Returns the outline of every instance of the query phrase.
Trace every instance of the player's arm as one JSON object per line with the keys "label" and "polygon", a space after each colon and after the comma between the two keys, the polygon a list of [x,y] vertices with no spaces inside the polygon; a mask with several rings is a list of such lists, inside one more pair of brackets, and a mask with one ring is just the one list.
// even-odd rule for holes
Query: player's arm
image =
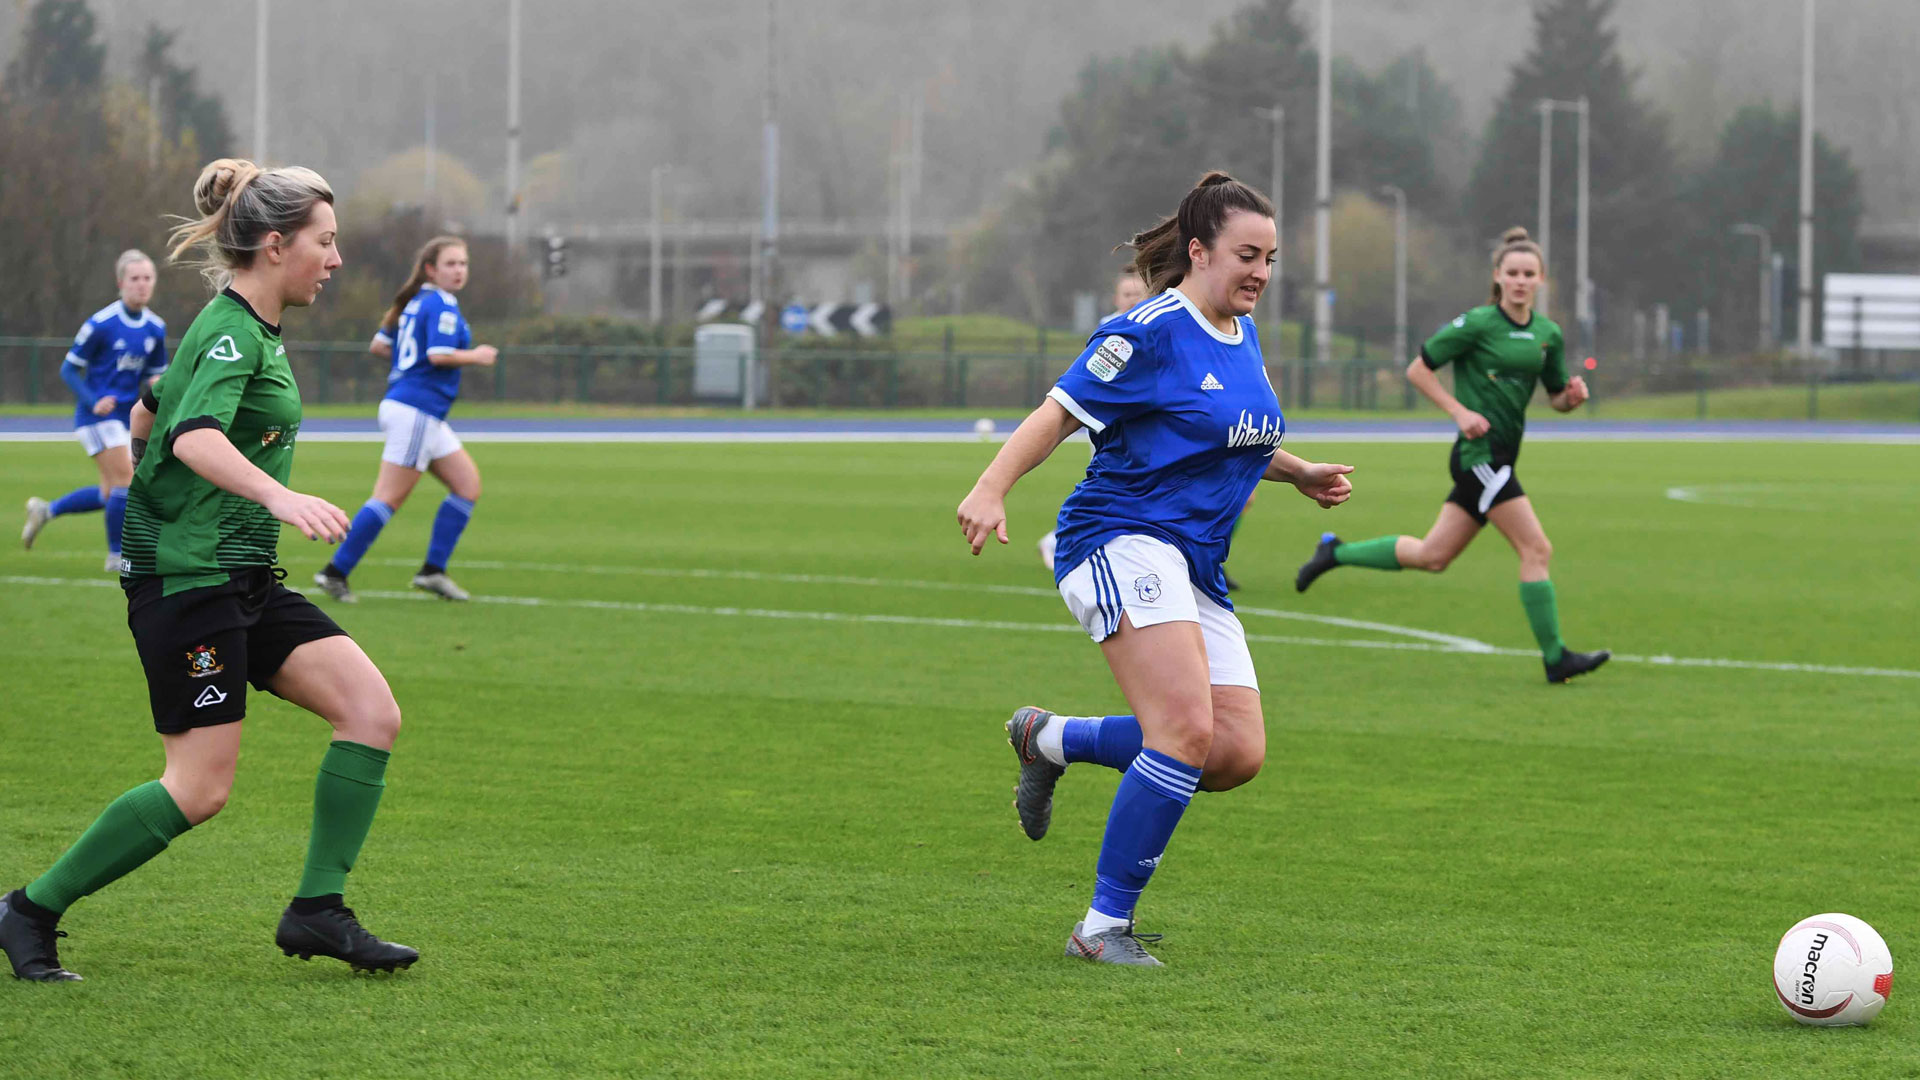
{"label": "player's arm", "polygon": [[158,405],[153,386],[150,380],[142,390],[139,398],[131,409],[129,421],[130,440],[130,455],[133,464],[137,466],[143,456],[149,440]]}
{"label": "player's arm", "polygon": [[310,539],[324,538],[333,543],[345,537],[351,523],[343,512],[325,500],[291,491],[246,459],[227,437],[250,379],[257,373],[261,358],[257,342],[243,348],[230,336],[221,336],[212,350],[195,361],[183,386],[169,379],[170,424],[162,433],[166,451],[212,485],[265,507],[276,519],[296,527]]}
{"label": "player's arm", "polygon": [[[82,326],[65,358],[60,370],[61,378],[74,394],[77,402],[82,406],[91,409],[97,416],[111,412],[116,402],[108,398],[97,398],[87,383],[88,366],[98,357],[103,337],[94,333],[93,323],[89,322]],[[100,408],[105,403],[104,411]]]}
{"label": "player's arm", "polygon": [[390,360],[392,355],[393,337],[393,330],[383,324],[369,342],[368,352],[384,360]]}
{"label": "player's arm", "polygon": [[1410,383],[1451,418],[1466,439],[1484,437],[1491,424],[1480,414],[1466,407],[1442,385],[1436,374],[1438,368],[1466,357],[1478,346],[1481,332],[1473,312],[1467,312],[1444,324],[1422,344],[1418,355],[1409,363],[1406,373]]}
{"label": "player's arm", "polygon": [[350,527],[349,519],[340,509],[325,500],[289,490],[245,458],[220,429],[213,427],[196,427],[173,437],[173,455],[204,479],[223,490],[262,505],[280,521],[294,526],[310,539],[326,539],[330,544],[344,539]]}
{"label": "player's arm", "polygon": [[973,553],[978,556],[990,536],[997,536],[1002,545],[1007,543],[1005,497],[1017,481],[1046,459],[1068,437],[1083,425],[1059,402],[1050,396],[1024,420],[1004,444],[958,508],[957,517]]}
{"label": "player's arm", "polygon": [[1277,447],[1262,480],[1291,483],[1304,495],[1315,500],[1323,508],[1331,508],[1344,502],[1351,496],[1352,486],[1346,475],[1355,471],[1351,465],[1310,462]]}
{"label": "player's arm", "polygon": [[1582,376],[1568,377],[1564,361],[1564,342],[1556,341],[1547,349],[1541,379],[1549,394],[1549,403],[1557,412],[1568,413],[1576,409],[1588,399],[1589,395],[1587,384]]}
{"label": "player's arm", "polygon": [[472,346],[470,330],[458,310],[441,305],[437,310],[426,306],[420,313],[427,330],[426,355],[428,362],[436,366],[450,367],[465,366],[491,366],[497,358],[497,349],[490,345]]}

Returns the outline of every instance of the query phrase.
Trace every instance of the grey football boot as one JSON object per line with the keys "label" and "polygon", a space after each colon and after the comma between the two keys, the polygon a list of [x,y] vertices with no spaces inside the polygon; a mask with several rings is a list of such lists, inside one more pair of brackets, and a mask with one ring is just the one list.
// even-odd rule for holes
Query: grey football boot
{"label": "grey football boot", "polygon": [[323,593],[337,602],[350,604],[357,603],[357,596],[351,591],[346,577],[328,573],[324,570],[315,573],[313,582]]}
{"label": "grey football boot", "polygon": [[1020,763],[1020,776],[1014,792],[1014,803],[1023,829],[1030,839],[1037,841],[1045,837],[1050,825],[1053,791],[1065,768],[1046,759],[1037,749],[1037,736],[1049,724],[1055,721],[1055,715],[1039,707],[1027,706],[1017,710],[1006,724],[1008,739]]}
{"label": "grey football boot", "polygon": [[470,600],[470,594],[443,572],[426,573],[415,574],[411,583],[414,588],[439,596],[446,600],[463,602]]}
{"label": "grey football boot", "polygon": [[45,499],[38,497],[31,497],[26,500],[26,515],[21,537],[25,549],[31,549],[35,540],[40,532],[51,519],[51,504]]}
{"label": "grey football boot", "polygon": [[1093,962],[1135,966],[1157,967],[1165,965],[1146,951],[1142,942],[1158,942],[1162,936],[1158,934],[1141,935],[1134,932],[1132,924],[1091,934],[1084,933],[1084,922],[1076,923],[1065,950],[1065,957]]}

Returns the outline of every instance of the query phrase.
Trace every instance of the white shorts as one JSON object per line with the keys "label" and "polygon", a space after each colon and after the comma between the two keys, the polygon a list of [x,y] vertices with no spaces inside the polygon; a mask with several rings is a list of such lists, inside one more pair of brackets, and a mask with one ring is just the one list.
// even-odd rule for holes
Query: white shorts
{"label": "white shorts", "polygon": [[425,471],[432,462],[462,449],[462,444],[446,421],[432,416],[413,406],[390,399],[383,399],[378,406],[378,423],[386,439],[381,460],[418,471]]}
{"label": "white shorts", "polygon": [[82,445],[89,457],[96,456],[107,449],[130,446],[131,437],[127,425],[119,420],[109,419],[75,428],[74,435]]}
{"label": "white shorts", "polygon": [[1177,547],[1156,538],[1134,534],[1115,538],[1060,580],[1059,589],[1072,615],[1097,643],[1117,630],[1123,613],[1136,628],[1183,620],[1200,624],[1212,684],[1259,688],[1243,629],[1236,616],[1191,583],[1187,561]]}

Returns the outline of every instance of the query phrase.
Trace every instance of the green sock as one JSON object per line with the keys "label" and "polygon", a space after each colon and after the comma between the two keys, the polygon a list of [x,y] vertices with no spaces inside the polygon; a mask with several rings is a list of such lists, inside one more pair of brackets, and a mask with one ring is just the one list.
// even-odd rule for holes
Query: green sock
{"label": "green sock", "polygon": [[1560,635],[1555,588],[1550,579],[1534,582],[1521,582],[1520,596],[1533,632],[1546,663],[1558,663],[1564,652],[1564,645]]}
{"label": "green sock", "polygon": [[324,756],[316,783],[313,822],[308,855],[296,898],[343,894],[345,882],[369,831],[384,788],[384,772],[391,753],[345,740],[334,740]]}
{"label": "green sock", "polygon": [[27,897],[35,904],[57,913],[64,913],[76,900],[99,890],[145,863],[191,827],[163,785],[157,779],[129,790],[113,801],[88,829],[44,874],[25,887]]}
{"label": "green sock", "polygon": [[1399,536],[1389,535],[1365,541],[1339,544],[1334,549],[1335,560],[1342,565],[1352,565],[1384,570],[1401,570],[1395,550]]}

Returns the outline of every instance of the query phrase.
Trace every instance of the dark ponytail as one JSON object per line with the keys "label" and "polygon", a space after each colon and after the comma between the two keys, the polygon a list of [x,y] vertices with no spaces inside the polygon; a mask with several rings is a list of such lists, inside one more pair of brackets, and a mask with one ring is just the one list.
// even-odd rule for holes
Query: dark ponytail
{"label": "dark ponytail", "polygon": [[1176,213],[1119,246],[1134,250],[1133,266],[1146,281],[1150,296],[1179,284],[1191,269],[1188,251],[1190,241],[1196,239],[1209,248],[1232,212],[1243,211],[1273,218],[1273,205],[1262,193],[1220,171],[1210,171],[1183,198]]}

